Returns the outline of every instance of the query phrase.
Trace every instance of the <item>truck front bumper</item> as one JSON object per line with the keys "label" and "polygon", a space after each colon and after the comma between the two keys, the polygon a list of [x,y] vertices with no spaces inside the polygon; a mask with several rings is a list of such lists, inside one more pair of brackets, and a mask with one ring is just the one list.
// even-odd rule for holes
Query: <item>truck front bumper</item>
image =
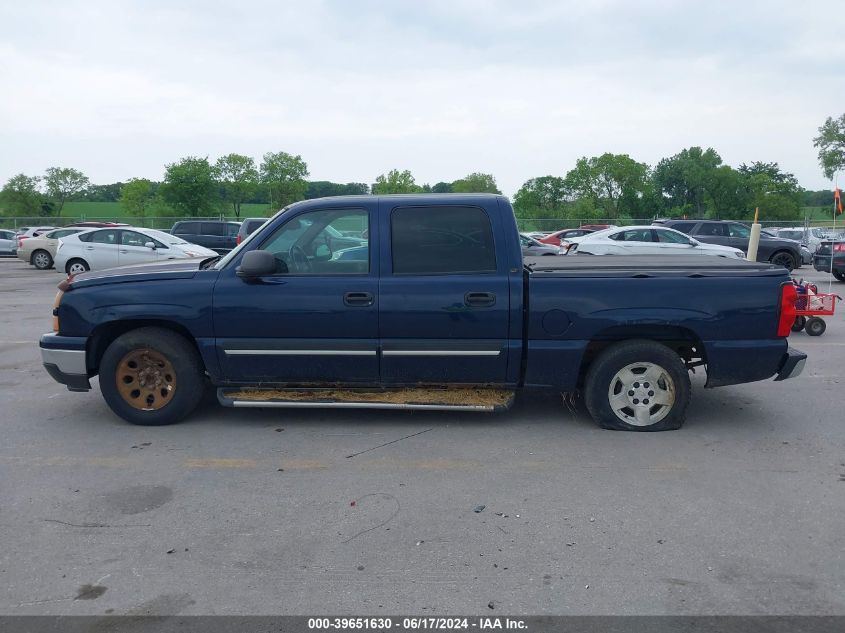
{"label": "truck front bumper", "polygon": [[793,348],[789,347],[783,359],[779,370],[774,381],[779,381],[796,377],[802,373],[808,355]]}
{"label": "truck front bumper", "polygon": [[44,334],[39,341],[43,365],[52,378],[58,382],[67,386],[69,391],[87,391],[91,389],[86,360],[86,345],[87,339],[83,337],[65,337],[54,334]]}

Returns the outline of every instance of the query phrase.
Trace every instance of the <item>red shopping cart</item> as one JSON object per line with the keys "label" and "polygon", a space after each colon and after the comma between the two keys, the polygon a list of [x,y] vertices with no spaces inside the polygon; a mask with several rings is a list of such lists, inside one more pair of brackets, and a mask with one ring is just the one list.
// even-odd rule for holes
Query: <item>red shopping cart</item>
{"label": "red shopping cart", "polygon": [[826,324],[822,316],[832,316],[835,311],[836,301],[842,299],[837,294],[815,293],[815,286],[805,286],[805,292],[801,293],[799,285],[799,292],[796,302],[796,318],[791,330],[797,332],[803,330],[810,336],[820,336],[826,331]]}

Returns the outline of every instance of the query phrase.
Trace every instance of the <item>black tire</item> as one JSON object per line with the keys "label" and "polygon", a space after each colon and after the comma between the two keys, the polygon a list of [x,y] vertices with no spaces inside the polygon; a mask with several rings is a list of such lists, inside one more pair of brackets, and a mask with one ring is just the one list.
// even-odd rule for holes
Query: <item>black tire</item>
{"label": "black tire", "polygon": [[845,282],[845,273],[834,271],[833,270],[833,274],[834,278],[840,282]]}
{"label": "black tire", "polygon": [[807,320],[805,327],[806,333],[810,336],[820,336],[826,331],[826,323],[823,319],[816,317],[812,317]]}
{"label": "black tire", "polygon": [[[205,386],[203,364],[194,346],[180,334],[161,328],[145,327],[131,331],[116,338],[107,348],[101,360],[99,370],[99,380],[102,393],[109,407],[120,417],[133,424],[147,426],[156,426],[176,423],[191,413],[202,399]],[[175,386],[168,402],[158,409],[144,410],[130,404],[118,390],[118,366],[129,353],[138,350],[151,350],[167,359],[173,369]]]}
{"label": "black tire", "polygon": [[807,319],[803,316],[797,316],[791,328],[792,332],[798,332],[804,329]]}
{"label": "black tire", "polygon": [[70,260],[66,263],[65,270],[66,274],[80,274],[78,273],[71,273],[71,269],[75,264],[79,264],[84,270],[83,272],[91,270],[89,264],[84,260],[80,258],[75,258]]}
{"label": "black tire", "polygon": [[788,271],[792,271],[797,266],[795,257],[787,251],[777,251],[770,257],[769,261],[774,265],[779,265],[785,267]]}
{"label": "black tire", "polygon": [[[659,343],[648,340],[631,340],[615,344],[605,350],[591,363],[585,379],[584,397],[586,406],[594,420],[603,428],[613,430],[638,431],[661,431],[678,429],[683,425],[691,391],[689,374],[682,360],[674,351]],[[665,383],[659,388],[672,400],[666,405],[650,404],[648,400],[625,408],[634,414],[649,405],[645,410],[655,422],[644,424],[631,424],[635,415],[617,414],[610,403],[611,391],[620,381],[617,375],[630,366],[640,364],[648,365],[662,372],[660,380]],[[637,390],[655,388],[647,382],[636,382],[626,387],[618,395],[625,397],[632,392],[635,383]],[[645,391],[642,396],[646,398],[655,394],[651,391]],[[639,375],[636,366],[632,371],[635,377]],[[630,388],[627,395],[623,391]]]}
{"label": "black tire", "polygon": [[38,249],[32,253],[30,263],[36,268],[40,270],[47,270],[53,266],[53,259],[49,252],[42,249]]}

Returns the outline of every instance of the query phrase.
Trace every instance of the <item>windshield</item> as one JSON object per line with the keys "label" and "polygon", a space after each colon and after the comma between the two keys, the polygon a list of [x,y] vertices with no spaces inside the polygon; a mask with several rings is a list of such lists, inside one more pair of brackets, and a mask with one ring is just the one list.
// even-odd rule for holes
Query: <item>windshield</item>
{"label": "windshield", "polygon": [[166,244],[173,245],[181,245],[188,244],[188,242],[174,235],[153,229],[147,229],[143,232],[149,236],[154,238]]}
{"label": "windshield", "polygon": [[[262,232],[260,227],[248,235],[245,239],[226,255],[216,262],[212,269],[221,270],[242,250]],[[285,207],[262,223],[262,227],[266,225],[289,209],[291,207]]]}

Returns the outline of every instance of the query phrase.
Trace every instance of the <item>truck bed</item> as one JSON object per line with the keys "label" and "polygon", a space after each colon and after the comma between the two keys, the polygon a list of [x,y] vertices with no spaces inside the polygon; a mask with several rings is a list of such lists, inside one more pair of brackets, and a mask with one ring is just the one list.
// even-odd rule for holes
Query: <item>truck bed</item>
{"label": "truck bed", "polygon": [[712,277],[785,277],[787,272],[784,268],[766,263],[751,262],[744,260],[696,255],[604,255],[600,256],[588,255],[571,255],[555,257],[525,257],[524,263],[532,277]]}

